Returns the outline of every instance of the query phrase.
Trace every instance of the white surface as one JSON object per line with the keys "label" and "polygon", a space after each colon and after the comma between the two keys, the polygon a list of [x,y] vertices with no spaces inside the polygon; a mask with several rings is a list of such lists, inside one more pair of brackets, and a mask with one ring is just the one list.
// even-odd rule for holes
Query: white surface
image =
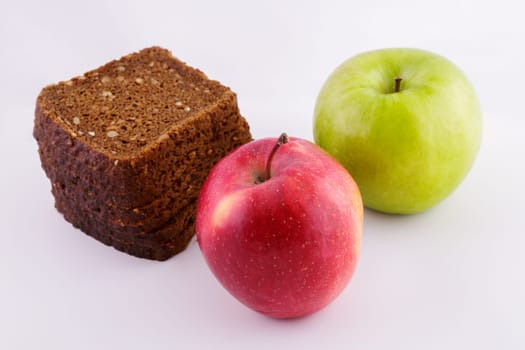
{"label": "white surface", "polygon": [[[437,1],[432,4],[414,0],[378,1],[341,1],[341,2],[228,1],[142,2],[4,1],[0,3],[0,66],[3,72],[0,87],[0,190],[0,230],[3,242],[0,257],[0,349],[269,349],[525,349],[525,270],[524,185],[525,125],[523,111],[525,45],[524,9],[519,1]],[[162,264],[134,258],[102,245],[73,228],[54,210],[49,181],[41,170],[32,133],[34,102],[39,90],[46,84],[74,76],[127,53],[154,44],[162,45],[184,60],[233,88],[238,94],[241,111],[248,119],[255,137],[276,136],[282,131],[311,140],[312,111],[317,93],[330,72],[347,57],[369,49],[397,46],[419,47],[440,53],[460,66],[471,79],[480,96],[484,114],[484,140],[476,164],[462,185],[442,204],[422,215],[396,217],[366,211],[361,260],[353,280],[343,294],[325,310],[306,318],[292,321],[274,321],[250,311],[233,299],[217,283],[205,265],[195,242],[183,253]]]}

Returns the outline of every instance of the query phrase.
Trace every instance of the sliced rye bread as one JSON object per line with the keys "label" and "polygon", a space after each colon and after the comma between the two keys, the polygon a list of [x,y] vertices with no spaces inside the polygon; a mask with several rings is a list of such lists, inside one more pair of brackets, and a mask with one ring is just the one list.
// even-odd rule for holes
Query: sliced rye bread
{"label": "sliced rye bread", "polygon": [[235,94],[228,88],[208,78],[201,72],[184,64],[163,48],[153,47],[123,57],[73,79],[48,86],[42,90],[37,100],[34,131],[43,168],[50,179],[57,209],[75,226],[99,240],[129,254],[150,259],[165,260],[185,248],[193,233],[193,221],[198,193],[211,167],[232,149],[251,140],[249,126],[239,112]]}

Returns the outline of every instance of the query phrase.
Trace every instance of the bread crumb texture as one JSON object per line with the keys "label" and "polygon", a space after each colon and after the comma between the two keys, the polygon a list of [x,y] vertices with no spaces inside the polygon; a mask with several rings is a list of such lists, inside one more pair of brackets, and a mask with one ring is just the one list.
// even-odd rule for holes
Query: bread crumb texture
{"label": "bread crumb texture", "polygon": [[128,55],[77,77],[45,87],[37,98],[35,117],[34,136],[38,144],[42,166],[51,182],[56,208],[76,227],[97,239],[129,254],[145,258],[164,260],[183,250],[195,232],[193,225],[198,193],[211,167],[232,149],[252,139],[247,122],[240,114],[235,95],[231,90],[177,59],[168,51],[159,47],[152,47]]}

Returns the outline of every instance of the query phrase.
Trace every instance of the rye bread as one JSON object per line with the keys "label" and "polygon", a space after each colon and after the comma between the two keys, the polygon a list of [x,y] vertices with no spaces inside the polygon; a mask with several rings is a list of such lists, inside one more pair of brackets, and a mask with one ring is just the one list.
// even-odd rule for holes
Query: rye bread
{"label": "rye bread", "polygon": [[153,47],[123,57],[78,77],[45,87],[38,97],[35,112],[34,136],[37,140],[42,166],[51,182],[56,208],[76,227],[99,240],[129,254],[150,259],[164,260],[183,249],[194,234],[193,223],[198,193],[211,167],[232,149],[251,140],[248,123],[239,113],[235,94],[228,88],[208,78],[200,71],[188,66],[171,55],[170,51],[157,47]]}

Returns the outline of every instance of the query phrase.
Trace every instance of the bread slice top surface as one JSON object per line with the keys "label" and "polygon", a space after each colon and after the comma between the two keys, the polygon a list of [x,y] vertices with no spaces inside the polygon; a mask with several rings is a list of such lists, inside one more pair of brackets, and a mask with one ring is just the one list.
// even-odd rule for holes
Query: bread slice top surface
{"label": "bread slice top surface", "polygon": [[200,115],[213,106],[227,94],[233,94],[230,89],[213,80],[208,79],[204,73],[176,59],[168,50],[158,47],[151,47],[110,62],[94,70],[87,72],[80,76],[45,87],[37,98],[37,109],[58,124],[71,135],[97,151],[115,159],[127,159],[137,157],[146,149],[160,142],[174,130],[184,127],[185,122]]}

